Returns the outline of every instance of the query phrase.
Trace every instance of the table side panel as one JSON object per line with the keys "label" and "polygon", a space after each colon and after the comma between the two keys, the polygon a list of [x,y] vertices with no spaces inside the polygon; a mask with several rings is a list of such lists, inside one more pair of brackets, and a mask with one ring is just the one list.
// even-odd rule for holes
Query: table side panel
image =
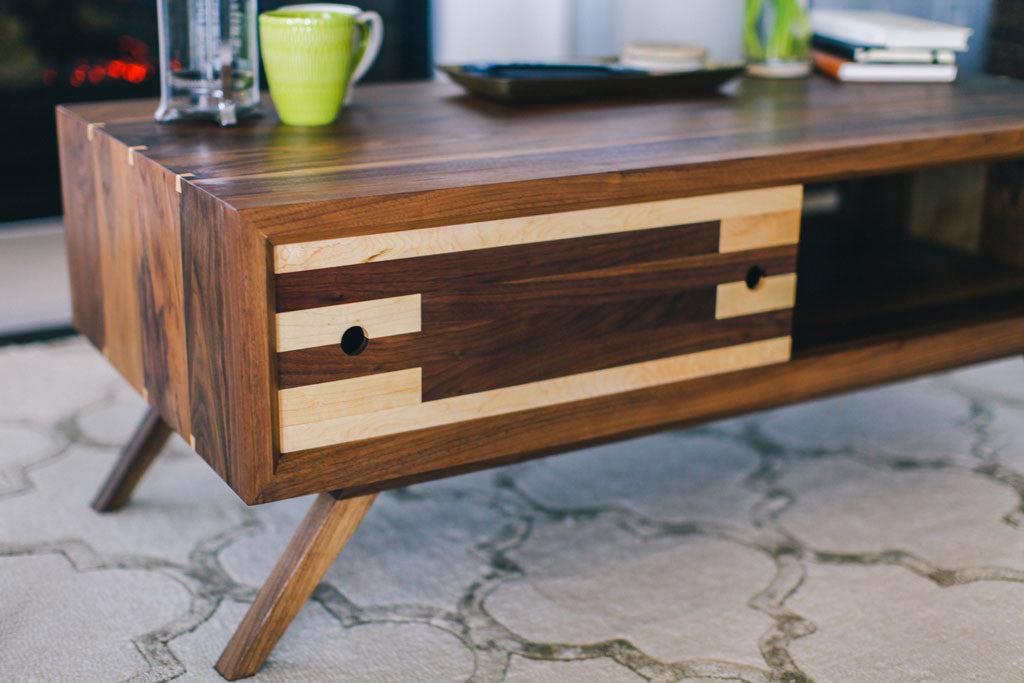
{"label": "table side panel", "polygon": [[181,233],[193,446],[246,502],[252,502],[273,474],[276,394],[270,320],[273,290],[269,278],[270,247],[257,232],[245,229],[237,212],[191,184],[184,183],[181,198]]}
{"label": "table side panel", "polygon": [[64,110],[58,110],[67,233],[76,324],[169,425],[189,442],[244,500],[251,502],[273,474],[275,421],[271,407],[276,401],[270,328],[269,246],[255,230],[245,230],[238,213],[146,156],[144,146],[130,146],[110,135],[104,126],[87,122]]}
{"label": "table side panel", "polygon": [[[280,450],[286,454],[515,413],[628,392],[788,360],[802,189],[798,186],[437,228],[276,248]],[[345,328],[362,325],[370,342],[354,356],[338,343]],[[754,265],[768,276],[751,290],[743,280]]]}
{"label": "table side panel", "polygon": [[89,339],[99,349],[106,347],[103,289],[103,272],[100,265],[100,246],[96,212],[97,208],[92,173],[95,150],[87,125],[80,119],[63,108],[57,108],[57,123],[62,195],[64,211],[63,223],[66,237],[74,327]]}
{"label": "table side panel", "polygon": [[66,226],[76,327],[99,347],[109,360],[175,430],[187,438],[190,430],[178,209],[179,196],[175,189],[173,175],[96,126],[86,123],[63,109],[58,109]]}
{"label": "table side panel", "polygon": [[134,200],[138,196],[135,169],[129,166],[131,151],[101,131],[95,131],[93,139],[94,148],[92,174],[94,186],[104,307],[105,344],[103,351],[109,360],[140,393],[146,395],[142,357],[142,338],[139,295],[140,246],[138,220]]}
{"label": "table side panel", "polygon": [[281,455],[274,481],[261,495],[261,503],[336,488],[340,482],[347,482],[339,495],[354,496],[552,454],[563,451],[785,405],[1020,353],[1024,336],[1024,319],[1017,317],[911,339],[899,338],[793,359],[789,362],[649,388],[623,395],[605,396],[576,402],[361,441],[342,448],[328,447]]}
{"label": "table side panel", "polygon": [[174,177],[149,159],[136,154],[133,198],[136,208],[140,243],[138,284],[141,320],[142,354],[145,385],[150,402],[175,430],[187,437],[192,434],[188,358],[186,341],[184,291],[181,243],[180,195],[176,190]]}

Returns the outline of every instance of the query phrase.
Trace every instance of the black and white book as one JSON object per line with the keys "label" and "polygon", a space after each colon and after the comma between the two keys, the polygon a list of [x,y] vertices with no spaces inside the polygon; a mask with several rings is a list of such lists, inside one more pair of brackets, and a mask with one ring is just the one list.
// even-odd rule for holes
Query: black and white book
{"label": "black and white book", "polygon": [[922,64],[956,64],[956,58],[954,50],[917,48],[892,48],[871,46],[855,44],[820,35],[813,35],[812,40],[812,46],[816,49],[833,54],[847,60],[863,63],[899,63]]}

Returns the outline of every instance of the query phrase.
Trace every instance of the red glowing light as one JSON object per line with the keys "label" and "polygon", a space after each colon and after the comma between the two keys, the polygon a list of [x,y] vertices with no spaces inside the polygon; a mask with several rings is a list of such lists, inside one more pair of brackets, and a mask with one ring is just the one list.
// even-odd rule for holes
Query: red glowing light
{"label": "red glowing light", "polygon": [[85,79],[85,72],[81,70],[76,69],[70,77],[70,84],[74,87],[79,87],[84,83]]}
{"label": "red glowing light", "polygon": [[182,66],[181,62],[177,59],[173,59],[170,64],[172,70],[176,71],[180,70]]}
{"label": "red glowing light", "polygon": [[131,83],[139,83],[144,80],[147,74],[147,69],[145,65],[139,64],[128,64],[125,69],[125,73],[124,78]]}
{"label": "red glowing light", "polygon": [[98,64],[91,67],[88,73],[89,82],[95,85],[100,83],[106,75],[106,68],[103,66]]}
{"label": "red glowing light", "polygon": [[107,73],[111,78],[121,78],[124,73],[126,64],[120,60],[113,60],[108,64]]}

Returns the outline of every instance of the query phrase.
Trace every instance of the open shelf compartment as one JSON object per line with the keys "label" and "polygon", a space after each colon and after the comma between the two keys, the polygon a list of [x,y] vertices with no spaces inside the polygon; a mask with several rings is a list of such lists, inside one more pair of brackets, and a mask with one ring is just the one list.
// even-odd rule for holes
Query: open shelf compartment
{"label": "open shelf compartment", "polygon": [[[1007,211],[991,209],[992,184],[1005,177],[975,169],[948,169],[924,178],[906,175],[844,182],[829,188],[838,199],[832,210],[809,213],[804,218],[799,252],[797,297],[794,315],[794,357],[891,338],[909,338],[941,333],[1008,318],[1024,318],[1024,260],[1007,245],[1002,252],[990,236],[970,234],[1006,217]],[[983,192],[939,186],[934,191],[945,194],[938,204],[921,191],[921,183],[937,183],[960,174],[976,184],[980,179],[986,184]],[[1015,226],[1024,234],[1024,221]],[[957,226],[954,221],[963,221],[971,225]],[[1023,338],[1015,350],[1024,350]],[[823,189],[809,187],[809,194]]]}

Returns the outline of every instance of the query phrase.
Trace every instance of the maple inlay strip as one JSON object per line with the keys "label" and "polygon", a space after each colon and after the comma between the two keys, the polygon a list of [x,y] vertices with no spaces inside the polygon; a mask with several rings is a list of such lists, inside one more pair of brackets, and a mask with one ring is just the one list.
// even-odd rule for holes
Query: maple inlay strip
{"label": "maple inlay strip", "polygon": [[796,244],[799,239],[801,220],[800,207],[790,210],[759,215],[723,217],[721,223],[719,253],[743,251],[789,244]]}
{"label": "maple inlay strip", "polygon": [[[276,246],[274,250],[275,273],[284,273],[407,258],[622,232],[735,218],[799,212],[803,193],[802,186],[797,185],[557,213],[456,225],[314,241]],[[796,241],[790,231],[783,231],[778,244],[790,244]],[[748,230],[745,224],[737,224],[737,230]]]}
{"label": "maple inlay strip", "polygon": [[279,422],[282,427],[304,424],[342,417],[363,414],[418,404],[422,396],[421,368],[408,369],[285,389],[279,392]]}
{"label": "maple inlay strip", "polygon": [[771,339],[579,374],[444,399],[362,415],[336,418],[306,424],[283,426],[280,431],[281,452],[291,452],[404,432],[646,388],[685,380],[787,361],[790,355],[791,338],[786,336]]}
{"label": "maple inlay strip", "polygon": [[717,286],[716,309],[716,319],[722,319],[790,308],[794,306],[796,294],[796,273],[764,277],[752,291],[744,281],[725,283]]}
{"label": "maple inlay strip", "polygon": [[369,339],[418,332],[421,327],[421,296],[416,294],[280,313],[276,314],[277,336],[277,351],[282,352],[339,343],[342,335],[349,327],[361,326]]}

